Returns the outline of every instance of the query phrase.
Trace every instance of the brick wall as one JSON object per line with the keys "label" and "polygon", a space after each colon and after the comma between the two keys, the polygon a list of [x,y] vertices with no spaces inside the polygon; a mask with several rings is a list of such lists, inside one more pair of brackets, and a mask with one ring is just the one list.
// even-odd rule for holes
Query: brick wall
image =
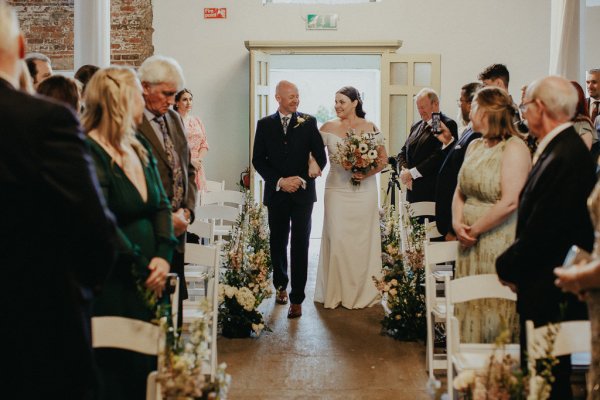
{"label": "brick wall", "polygon": [[[74,0],[8,0],[18,13],[22,31],[25,35],[29,52],[41,52],[50,57],[55,70],[73,70],[74,36]],[[154,48],[152,44],[152,0],[111,0],[111,63],[125,65],[139,66],[143,60],[154,53]]]}

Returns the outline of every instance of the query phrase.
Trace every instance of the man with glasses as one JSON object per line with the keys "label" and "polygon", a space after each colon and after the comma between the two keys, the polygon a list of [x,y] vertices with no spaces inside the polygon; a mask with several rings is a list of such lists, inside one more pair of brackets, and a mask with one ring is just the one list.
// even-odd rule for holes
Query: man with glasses
{"label": "man with glasses", "polygon": [[451,143],[443,152],[447,154],[440,168],[437,179],[435,200],[436,214],[436,226],[438,230],[447,241],[456,240],[456,237],[452,228],[452,217],[451,212],[453,196],[456,188],[459,171],[463,163],[467,147],[473,140],[482,136],[480,132],[474,132],[470,120],[471,103],[475,94],[482,86],[478,81],[464,85],[461,89],[461,95],[458,102],[463,120],[468,123],[468,125],[458,141]]}
{"label": "man with glasses", "polygon": [[[521,338],[521,365],[527,367],[526,353],[525,321],[532,320],[535,326],[569,319],[587,319],[584,305],[571,294],[562,293],[554,284],[553,268],[561,265],[570,247],[576,245],[588,251],[593,247],[594,234],[586,203],[596,181],[591,156],[587,148],[573,127],[571,119],[574,114],[578,100],[577,92],[569,81],[561,77],[551,76],[534,82],[528,86],[521,109],[528,122],[531,133],[537,138],[539,145],[534,155],[532,169],[519,200],[516,240],[496,261],[496,267],[499,278],[517,294],[517,310],[520,316]],[[559,357],[560,362],[553,370],[555,381],[552,388],[551,399],[572,400],[570,385],[570,356]]]}

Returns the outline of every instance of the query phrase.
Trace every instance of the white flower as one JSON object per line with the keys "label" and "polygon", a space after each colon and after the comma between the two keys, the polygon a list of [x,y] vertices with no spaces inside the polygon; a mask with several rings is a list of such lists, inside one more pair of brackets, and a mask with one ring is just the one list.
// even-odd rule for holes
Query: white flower
{"label": "white flower", "polygon": [[376,150],[370,150],[369,149],[368,154],[369,159],[373,160],[378,158],[378,154]]}
{"label": "white flower", "polygon": [[453,385],[454,388],[459,391],[463,391],[467,389],[474,383],[475,379],[475,372],[472,370],[462,371],[454,380]]}
{"label": "white flower", "polygon": [[392,296],[396,296],[397,294],[397,290],[394,288],[389,290],[389,294]]}
{"label": "white flower", "polygon": [[236,295],[237,291],[238,291],[237,288],[227,285],[225,285],[225,295],[229,298],[231,298]]}
{"label": "white flower", "polygon": [[359,145],[359,149],[360,153],[366,153],[369,149],[368,145],[365,143],[360,143]]}

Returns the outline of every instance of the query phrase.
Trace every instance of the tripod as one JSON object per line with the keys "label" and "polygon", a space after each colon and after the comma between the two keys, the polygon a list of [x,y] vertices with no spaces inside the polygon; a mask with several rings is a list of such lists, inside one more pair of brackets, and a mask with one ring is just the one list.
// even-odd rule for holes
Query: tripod
{"label": "tripod", "polygon": [[398,181],[399,174],[395,168],[390,168],[392,169],[381,171],[384,172],[392,171],[389,177],[388,184],[386,192],[385,200],[386,204],[391,192],[391,202],[390,204],[396,207],[396,187],[401,194],[401,188],[399,180]]}

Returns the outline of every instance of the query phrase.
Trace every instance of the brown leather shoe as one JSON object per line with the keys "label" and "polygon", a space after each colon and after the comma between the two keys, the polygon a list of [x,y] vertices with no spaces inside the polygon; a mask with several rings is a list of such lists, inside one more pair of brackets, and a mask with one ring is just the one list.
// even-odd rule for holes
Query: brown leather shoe
{"label": "brown leather shoe", "polygon": [[297,318],[302,316],[302,308],[301,304],[291,304],[288,313],[288,318],[293,319],[293,318]]}
{"label": "brown leather shoe", "polygon": [[276,303],[279,304],[284,305],[288,303],[288,295],[286,290],[279,290],[276,295]]}

